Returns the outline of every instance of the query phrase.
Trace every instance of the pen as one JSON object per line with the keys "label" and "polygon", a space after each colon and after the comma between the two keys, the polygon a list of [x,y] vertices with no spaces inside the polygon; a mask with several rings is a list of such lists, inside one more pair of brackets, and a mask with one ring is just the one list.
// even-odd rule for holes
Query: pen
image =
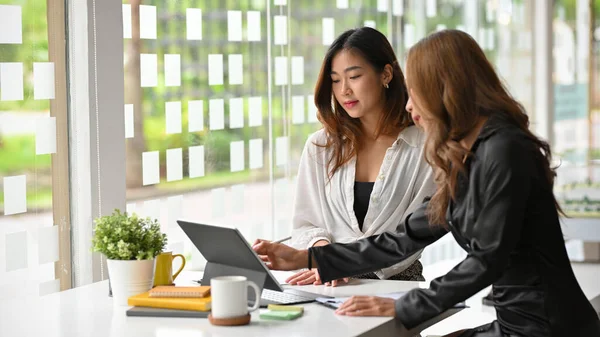
{"label": "pen", "polygon": [[282,243],[291,239],[291,236],[287,236],[289,237],[286,237],[276,241],[273,241],[273,243]]}

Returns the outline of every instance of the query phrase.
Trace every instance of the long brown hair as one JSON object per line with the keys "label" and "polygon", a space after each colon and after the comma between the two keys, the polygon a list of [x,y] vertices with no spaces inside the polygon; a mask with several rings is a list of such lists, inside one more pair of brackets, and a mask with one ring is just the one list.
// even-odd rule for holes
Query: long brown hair
{"label": "long brown hair", "polygon": [[360,147],[362,134],[360,120],[350,117],[345,110],[335,98],[332,88],[332,82],[331,75],[333,58],[342,50],[350,51],[362,56],[378,73],[382,72],[388,63],[393,69],[393,79],[388,83],[389,88],[385,89],[385,99],[384,112],[379,121],[375,136],[391,134],[396,131],[400,131],[413,123],[405,108],[408,97],[403,74],[400,68],[395,54],[390,44],[385,36],[377,30],[367,27],[348,30],[340,35],[331,45],[326,53],[315,89],[315,104],[318,110],[318,118],[327,134],[327,144],[315,144],[315,145],[333,149],[333,153],[328,162],[329,178],[355,155]]}
{"label": "long brown hair", "polygon": [[[442,30],[421,40],[410,49],[407,59],[408,87],[416,93],[419,100],[418,107],[424,111],[428,124],[425,152],[427,161],[435,169],[435,179],[438,189],[429,202],[428,214],[430,223],[446,225],[446,212],[450,199],[455,200],[458,175],[466,172],[463,158],[472,154],[459,143],[479,122],[479,116],[488,116],[498,114],[522,130],[540,151],[546,178],[551,187],[557,174],[551,166],[551,147],[528,130],[529,121],[523,107],[509,94],[478,44],[470,35],[458,30]],[[556,208],[561,212],[560,208],[555,199]]]}

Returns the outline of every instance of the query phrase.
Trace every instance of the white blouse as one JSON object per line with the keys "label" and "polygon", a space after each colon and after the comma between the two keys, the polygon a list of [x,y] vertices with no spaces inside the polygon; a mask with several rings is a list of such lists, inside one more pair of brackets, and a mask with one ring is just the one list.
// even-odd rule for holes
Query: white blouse
{"label": "white blouse", "polygon": [[[293,219],[292,246],[302,249],[310,247],[319,240],[326,240],[330,242],[348,243],[363,238],[389,231],[395,231],[398,226],[403,226],[403,220],[421,204],[425,198],[432,195],[435,190],[432,170],[425,160],[423,150],[425,135],[417,126],[411,126],[401,132],[391,147],[387,149],[378,177],[374,184],[368,208],[361,232],[354,211],[354,192],[356,157],[338,169],[328,183],[328,163],[332,150],[314,145],[325,144],[327,135],[323,129],[311,135],[306,142],[301,158],[298,174]],[[380,279],[385,279],[404,270],[421,257],[421,250],[404,261],[375,273]]]}

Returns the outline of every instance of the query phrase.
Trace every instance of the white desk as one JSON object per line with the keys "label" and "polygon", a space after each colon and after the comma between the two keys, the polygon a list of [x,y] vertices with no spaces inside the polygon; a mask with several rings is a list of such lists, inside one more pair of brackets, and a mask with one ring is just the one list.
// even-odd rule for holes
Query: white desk
{"label": "white desk", "polygon": [[[0,336],[18,337],[22,336],[67,337],[104,337],[169,336],[184,337],[259,336],[263,337],[274,336],[281,337],[308,336],[312,337],[323,336],[331,337],[342,336],[417,336],[419,331],[453,314],[459,310],[451,310],[412,331],[408,332],[393,319],[385,317],[351,317],[334,315],[333,310],[315,303],[306,304],[304,316],[294,321],[283,321],[261,320],[257,310],[252,315],[251,325],[240,327],[224,327],[212,326],[207,319],[175,318],[126,317],[125,311],[130,307],[119,307],[113,306],[112,298],[108,297],[108,282],[105,281],[30,300],[14,300],[0,301]],[[356,280],[350,284],[337,287],[313,286],[303,286],[302,290],[333,296],[367,295],[400,291],[406,291],[419,286],[418,282],[385,281],[375,280]],[[189,272],[181,274],[178,284],[185,284],[201,275]]]}

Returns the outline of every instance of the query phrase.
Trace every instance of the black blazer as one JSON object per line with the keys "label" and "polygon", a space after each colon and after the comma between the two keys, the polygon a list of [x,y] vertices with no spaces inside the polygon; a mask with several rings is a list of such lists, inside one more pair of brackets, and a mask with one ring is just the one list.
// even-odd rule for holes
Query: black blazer
{"label": "black blazer", "polygon": [[448,227],[429,225],[425,213],[427,202],[399,225],[397,231],[367,238],[348,244],[335,244],[311,248],[311,252],[317,262],[320,275],[324,282],[376,270],[393,265],[414,252],[432,243],[450,231],[459,245],[468,253],[467,257],[447,274],[431,281],[429,289],[414,289],[396,302],[396,316],[408,329],[441,313],[457,303],[465,300],[491,284],[498,320],[503,334],[522,336],[600,336],[600,323],[597,315],[577,283],[567,255],[551,186],[545,178],[540,153],[522,131],[496,113],[488,119],[472,148],[473,156],[466,161],[467,173],[459,179],[456,198],[449,206],[447,212]]}

